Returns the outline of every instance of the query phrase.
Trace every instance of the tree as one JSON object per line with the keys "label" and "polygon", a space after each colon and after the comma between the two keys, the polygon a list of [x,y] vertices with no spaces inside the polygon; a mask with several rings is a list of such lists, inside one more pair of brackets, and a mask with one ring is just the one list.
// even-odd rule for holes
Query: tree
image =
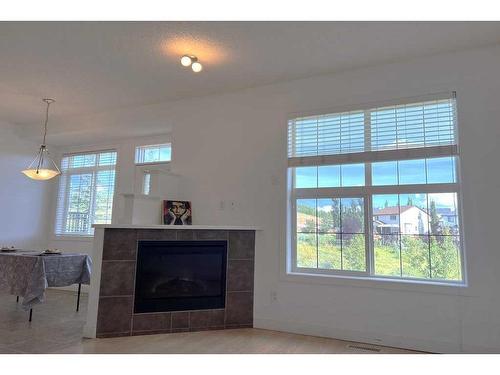
{"label": "tree", "polygon": [[332,216],[332,220],[333,228],[340,229],[340,200],[338,199],[332,199],[332,213],[331,211]]}
{"label": "tree", "polygon": [[365,252],[365,238],[363,234],[342,234],[342,253],[343,269],[345,270],[364,271],[366,267]]}
{"label": "tree", "polygon": [[342,227],[342,233],[364,233],[364,228],[363,199],[355,198],[348,198],[346,199],[342,199],[341,215]]}
{"label": "tree", "polygon": [[340,227],[340,206],[339,199],[331,199],[331,211],[318,210],[318,232],[329,232],[338,231]]}
{"label": "tree", "polygon": [[461,268],[459,250],[459,246],[457,237],[448,235],[444,235],[442,236],[432,236],[430,248],[431,256],[431,260],[432,278],[451,280],[461,280]]}
{"label": "tree", "polygon": [[304,214],[306,218],[303,227],[301,231],[306,232],[315,232],[316,230],[316,209],[307,205],[303,204],[298,204],[297,209],[297,213]]}
{"label": "tree", "polygon": [[406,235],[402,237],[401,243],[402,261],[403,271],[402,269],[403,276],[423,278],[430,278],[429,249],[429,245],[427,236],[410,236]]}
{"label": "tree", "polygon": [[431,233],[434,234],[440,234],[441,231],[440,226],[440,219],[438,214],[437,213],[436,205],[434,200],[431,200],[430,205],[430,213],[429,211],[430,217],[430,225]]}
{"label": "tree", "polygon": [[364,210],[363,199],[357,198],[348,198],[342,200],[341,214],[342,228],[342,253],[343,269],[348,270],[353,270],[364,271],[366,267],[365,254],[365,237],[362,233],[364,232]]}

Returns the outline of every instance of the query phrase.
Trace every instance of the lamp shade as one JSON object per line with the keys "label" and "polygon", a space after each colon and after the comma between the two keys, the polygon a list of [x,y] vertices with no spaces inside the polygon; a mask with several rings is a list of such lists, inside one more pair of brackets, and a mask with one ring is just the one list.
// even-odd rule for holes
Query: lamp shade
{"label": "lamp shade", "polygon": [[59,169],[55,163],[50,157],[45,145],[41,145],[38,153],[34,160],[31,162],[28,168],[22,171],[23,174],[32,179],[37,180],[48,180],[60,174],[61,173]]}
{"label": "lamp shade", "polygon": [[26,175],[28,177],[35,180],[48,180],[60,174],[61,173],[54,170],[48,169],[38,169],[40,170],[32,169],[27,169],[22,171],[22,173]]}
{"label": "lamp shade", "polygon": [[53,99],[46,98],[42,100],[46,105],[45,121],[44,126],[43,141],[35,158],[26,169],[21,172],[28,177],[35,180],[48,180],[60,174],[61,173],[55,162],[50,157],[45,144],[47,132],[47,127],[49,115],[49,106],[56,101]]}

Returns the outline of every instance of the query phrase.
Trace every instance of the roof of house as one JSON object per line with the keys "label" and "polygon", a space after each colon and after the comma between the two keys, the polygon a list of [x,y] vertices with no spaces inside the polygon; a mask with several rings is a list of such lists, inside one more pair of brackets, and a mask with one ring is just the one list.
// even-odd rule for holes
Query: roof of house
{"label": "roof of house", "polygon": [[422,211],[425,212],[425,211],[418,207],[413,205],[407,205],[403,206],[392,206],[386,207],[379,209],[374,210],[374,215],[398,215],[414,207],[417,208]]}

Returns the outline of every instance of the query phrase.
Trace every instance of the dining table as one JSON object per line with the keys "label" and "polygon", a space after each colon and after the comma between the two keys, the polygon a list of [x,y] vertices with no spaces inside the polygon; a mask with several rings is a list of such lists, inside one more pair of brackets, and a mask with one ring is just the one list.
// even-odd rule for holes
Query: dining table
{"label": "dining table", "polygon": [[23,310],[29,311],[29,322],[32,318],[33,307],[45,301],[46,289],[50,287],[63,287],[78,284],[77,305],[75,310],[79,311],[81,284],[89,284],[92,266],[92,261],[90,255],[79,253],[50,253],[43,251],[19,249],[0,250],[0,291],[17,296],[17,302],[22,297],[21,305]]}

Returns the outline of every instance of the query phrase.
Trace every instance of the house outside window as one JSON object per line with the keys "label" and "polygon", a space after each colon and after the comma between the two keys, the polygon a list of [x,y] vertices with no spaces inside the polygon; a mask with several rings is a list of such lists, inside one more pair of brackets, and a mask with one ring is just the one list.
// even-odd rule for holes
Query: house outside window
{"label": "house outside window", "polygon": [[107,224],[111,223],[115,184],[117,152],[113,150],[65,155],[61,161],[61,174],[59,182],[59,188],[56,215],[55,232],[56,236],[92,236],[94,232],[91,224]]}
{"label": "house outside window", "polygon": [[456,132],[456,104],[454,94],[428,96],[418,101],[408,100],[376,106],[361,106],[359,110],[291,118],[288,123],[289,235],[288,273],[323,274],[460,283],[464,282],[462,234],[460,224],[458,165],[459,153]]}

